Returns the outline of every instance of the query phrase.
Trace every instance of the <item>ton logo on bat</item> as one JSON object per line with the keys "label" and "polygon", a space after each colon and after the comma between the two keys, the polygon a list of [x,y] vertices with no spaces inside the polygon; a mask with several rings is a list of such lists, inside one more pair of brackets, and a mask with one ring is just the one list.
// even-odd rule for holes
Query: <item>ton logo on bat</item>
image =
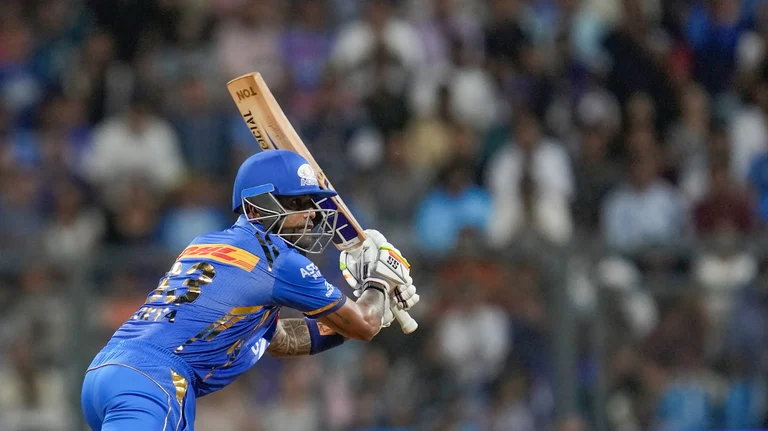
{"label": "ton logo on bat", "polygon": [[256,91],[251,87],[248,88],[240,91],[237,91],[236,93],[238,97],[238,101],[242,101],[244,99],[251,97],[251,96],[256,94]]}

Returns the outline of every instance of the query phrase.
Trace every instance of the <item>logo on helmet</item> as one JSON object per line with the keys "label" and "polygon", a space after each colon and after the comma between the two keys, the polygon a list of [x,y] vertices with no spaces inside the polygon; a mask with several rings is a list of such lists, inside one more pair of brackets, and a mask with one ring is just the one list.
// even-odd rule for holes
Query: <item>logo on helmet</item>
{"label": "logo on helmet", "polygon": [[297,173],[301,180],[301,186],[318,186],[318,182],[317,177],[314,171],[310,165],[305,163],[299,166]]}

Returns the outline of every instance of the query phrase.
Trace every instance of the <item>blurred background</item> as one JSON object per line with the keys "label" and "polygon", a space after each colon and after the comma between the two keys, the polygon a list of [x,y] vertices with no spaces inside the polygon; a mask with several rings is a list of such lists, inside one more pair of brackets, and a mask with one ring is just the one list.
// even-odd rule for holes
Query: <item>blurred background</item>
{"label": "blurred background", "polygon": [[[393,431],[397,430],[528,431],[754,429],[768,427],[768,271],[768,0],[2,0],[0,10],[0,429],[11,431],[82,430],[79,396],[84,369],[115,329],[137,309],[180,252],[196,235],[231,226],[231,183],[240,161],[259,150],[226,91],[227,80],[252,71],[261,72],[289,118],[363,225],[379,229],[410,258],[422,301],[413,311],[422,326],[410,337],[390,327],[369,344],[354,342],[316,357],[285,360],[263,359],[234,385],[198,401],[197,430]],[[316,262],[329,280],[350,294],[337,269],[337,251],[329,250]]]}

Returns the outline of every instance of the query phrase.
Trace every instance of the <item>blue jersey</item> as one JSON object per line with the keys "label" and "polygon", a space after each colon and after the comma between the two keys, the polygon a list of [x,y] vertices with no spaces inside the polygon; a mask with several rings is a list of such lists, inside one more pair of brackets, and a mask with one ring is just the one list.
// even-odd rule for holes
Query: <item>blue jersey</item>
{"label": "blue jersey", "polygon": [[[200,236],[183,251],[141,308],[119,328],[106,348],[119,349],[142,342],[162,349],[183,360],[191,371],[195,394],[201,396],[223,388],[255,364],[265,351],[275,331],[280,307],[286,306],[300,311],[311,318],[318,318],[338,310],[347,298],[340,290],[327,282],[313,263],[278,237],[260,232],[242,216],[230,229]],[[118,343],[126,340],[133,340],[129,343]]]}

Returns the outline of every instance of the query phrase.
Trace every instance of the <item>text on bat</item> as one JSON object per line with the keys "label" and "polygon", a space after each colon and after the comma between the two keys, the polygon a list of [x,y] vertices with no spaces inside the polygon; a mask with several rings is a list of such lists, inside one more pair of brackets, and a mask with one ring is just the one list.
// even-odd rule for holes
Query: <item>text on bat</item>
{"label": "text on bat", "polygon": [[251,87],[247,87],[249,88],[245,89],[236,92],[238,99],[238,101],[242,101],[244,99],[251,97],[251,96],[256,94],[256,91]]}
{"label": "text on bat", "polygon": [[270,148],[263,136],[260,129],[257,124],[255,119],[251,111],[246,112],[248,113],[243,114],[243,117],[252,134],[259,144],[262,149],[266,150],[270,149]]}

